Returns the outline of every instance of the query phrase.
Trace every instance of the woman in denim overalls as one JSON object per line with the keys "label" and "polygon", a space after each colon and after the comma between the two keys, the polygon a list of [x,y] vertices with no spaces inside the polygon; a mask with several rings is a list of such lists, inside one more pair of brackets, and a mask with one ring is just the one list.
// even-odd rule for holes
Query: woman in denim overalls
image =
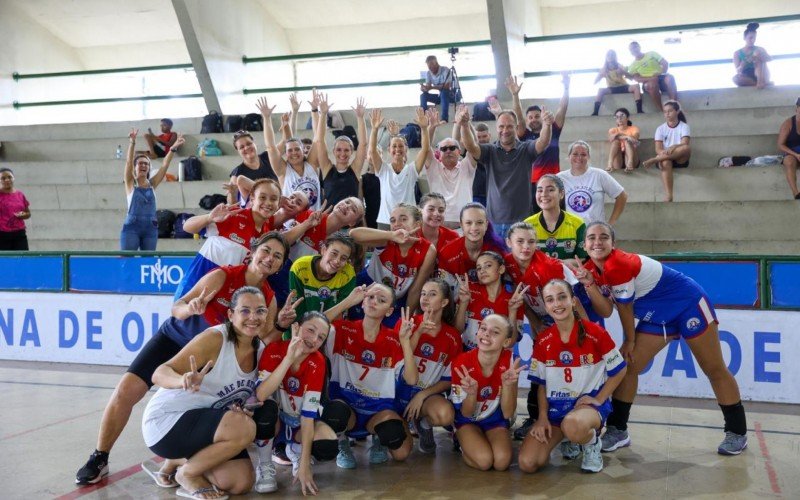
{"label": "woman in denim overalls", "polygon": [[129,135],[130,139],[124,174],[124,180],[127,197],[128,211],[120,235],[120,250],[155,250],[158,236],[158,226],[156,212],[155,188],[161,183],[165,176],[173,156],[173,152],[184,142],[183,135],[179,136],[167,153],[160,168],[154,176],[150,179],[150,159],[145,155],[138,155],[134,157],[135,141],[139,129],[132,129]]}

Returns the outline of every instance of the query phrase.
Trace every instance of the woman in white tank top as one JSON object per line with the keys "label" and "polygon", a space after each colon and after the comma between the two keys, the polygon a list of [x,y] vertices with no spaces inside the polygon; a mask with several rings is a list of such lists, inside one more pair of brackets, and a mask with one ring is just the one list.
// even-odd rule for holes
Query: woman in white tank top
{"label": "woman in white tank top", "polygon": [[228,322],[211,328],[196,337],[173,358],[157,368],[153,375],[153,382],[160,387],[145,409],[142,426],[145,443],[153,452],[167,459],[157,477],[158,486],[175,485],[172,478],[190,495],[207,498],[227,498],[224,493],[241,494],[250,491],[255,481],[253,467],[245,449],[256,437],[256,426],[252,418],[240,409],[254,393],[257,380],[257,360],[263,347],[258,336],[265,326],[268,310],[262,292],[254,287],[242,287],[232,296]]}

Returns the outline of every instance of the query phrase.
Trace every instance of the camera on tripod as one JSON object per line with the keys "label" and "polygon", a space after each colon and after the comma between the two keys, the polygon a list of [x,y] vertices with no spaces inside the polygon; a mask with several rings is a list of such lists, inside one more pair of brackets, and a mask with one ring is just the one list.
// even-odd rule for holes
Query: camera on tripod
{"label": "camera on tripod", "polygon": [[459,48],[457,47],[450,47],[446,50],[450,54],[451,60],[455,61],[455,57],[459,52]]}

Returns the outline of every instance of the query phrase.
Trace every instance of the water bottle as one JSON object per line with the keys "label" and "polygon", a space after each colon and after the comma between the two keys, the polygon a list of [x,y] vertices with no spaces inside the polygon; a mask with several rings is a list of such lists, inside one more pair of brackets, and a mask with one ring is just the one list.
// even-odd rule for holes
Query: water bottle
{"label": "water bottle", "polygon": [[115,153],[115,158],[118,159],[118,160],[123,158],[123,150],[121,145],[118,145],[118,146]]}

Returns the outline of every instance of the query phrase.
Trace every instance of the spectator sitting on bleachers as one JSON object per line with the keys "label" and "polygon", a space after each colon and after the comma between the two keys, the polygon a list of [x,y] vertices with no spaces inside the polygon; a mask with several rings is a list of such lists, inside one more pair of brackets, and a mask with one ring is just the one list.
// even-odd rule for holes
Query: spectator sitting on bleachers
{"label": "spectator sitting on bleachers", "polygon": [[148,150],[136,151],[137,155],[141,154],[146,156],[151,159],[162,158],[166,156],[177,139],[178,133],[172,132],[173,120],[165,118],[160,121],[160,128],[161,134],[157,135],[153,133],[152,129],[148,128],[148,132],[144,134],[144,138],[147,142],[148,146]]}
{"label": "spectator sitting on bleachers", "polygon": [[[430,192],[441,193],[445,197],[446,207],[443,225],[451,229],[456,229],[460,227],[460,212],[462,207],[472,201],[472,187],[476,171],[476,161],[469,153],[461,158],[461,149],[458,142],[450,136],[438,142],[438,156],[432,152],[426,165],[426,171]],[[460,104],[457,109],[455,119],[459,122],[460,114],[467,111],[467,106]],[[429,113],[429,122],[431,117]]]}
{"label": "spectator sitting on bleachers", "polygon": [[798,128],[798,122],[800,122],[800,98],[798,98],[795,104],[795,115],[786,119],[782,124],[778,136],[778,147],[785,155],[783,159],[783,165],[787,181],[792,192],[794,199],[800,199],[800,192],[797,185],[797,170],[800,165],[800,131]]}
{"label": "spectator sitting on bleachers", "polygon": [[[537,213],[540,209],[536,202],[536,184],[541,176],[549,173],[557,175],[560,170],[560,152],[559,145],[560,135],[564,127],[569,100],[570,74],[563,71],[562,76],[563,92],[558,108],[555,113],[550,140],[545,150],[536,158],[531,167],[530,187],[531,193],[531,204],[529,213]],[[517,136],[521,141],[538,139],[542,126],[542,109],[535,105],[528,107],[525,115],[527,124],[520,120],[517,124]],[[506,85],[513,98],[514,112],[521,117],[522,113],[519,93],[523,83],[518,83],[516,77],[509,76],[506,81]]]}
{"label": "spectator sitting on bleachers", "polygon": [[606,55],[605,63],[596,76],[594,83],[596,84],[603,78],[605,78],[607,87],[599,89],[594,104],[594,108],[592,116],[598,116],[602,100],[605,95],[616,94],[633,93],[637,111],[637,113],[643,113],[641,93],[639,83],[631,84],[626,80],[626,67],[620,64],[617,59],[617,53],[613,50],[609,50]]}
{"label": "spectator sitting on bleachers", "polygon": [[734,53],[733,60],[737,73],[733,78],[734,83],[738,86],[756,86],[759,90],[773,84],[770,80],[770,75],[766,63],[772,60],[771,56],[762,48],[755,45],[759,23],[749,23],[744,33],[745,46]]}
{"label": "spectator sitting on bleachers", "polygon": [[[441,106],[441,120],[446,122],[449,121],[450,87],[452,83],[450,69],[439,65],[436,56],[431,55],[426,58],[426,64],[428,68],[426,75],[425,82],[420,85],[421,92],[420,101],[420,107],[427,109],[428,103],[433,103]],[[439,93],[431,93],[431,90],[437,90]]]}
{"label": "spectator sitting on bleachers", "polygon": [[628,67],[626,76],[642,84],[644,90],[650,94],[657,109],[662,110],[661,91],[666,92],[670,100],[677,101],[677,91],[675,79],[671,74],[667,73],[669,65],[668,61],[654,51],[643,53],[638,42],[634,41],[629,44],[630,53],[634,56],[634,60]]}
{"label": "spectator sitting on bleachers", "polygon": [[639,166],[639,160],[638,151],[640,132],[639,128],[633,125],[629,118],[629,111],[625,108],[620,108],[616,110],[614,115],[616,123],[615,127],[610,129],[608,133],[610,148],[606,171],[610,172],[624,168],[625,172],[630,172]]}
{"label": "spectator sitting on bleachers", "polygon": [[664,105],[664,115],[667,121],[658,127],[655,133],[655,142],[656,156],[643,162],[643,166],[657,165],[661,171],[661,175],[665,190],[665,196],[664,201],[669,202],[673,201],[673,168],[688,168],[691,153],[690,140],[690,130],[685,117],[677,101],[667,101]]}
{"label": "spectator sitting on bleachers", "polygon": [[420,173],[427,160],[429,151],[428,119],[422,108],[417,108],[414,122],[421,127],[421,147],[414,161],[407,163],[408,147],[405,137],[401,135],[394,135],[390,141],[389,151],[391,158],[390,163],[384,163],[377,148],[377,137],[378,131],[383,122],[381,109],[373,109],[370,114],[371,129],[368,153],[372,167],[380,182],[380,208],[377,220],[379,229],[388,230],[390,221],[390,212],[400,203],[405,203],[416,206],[415,193],[415,187]]}

